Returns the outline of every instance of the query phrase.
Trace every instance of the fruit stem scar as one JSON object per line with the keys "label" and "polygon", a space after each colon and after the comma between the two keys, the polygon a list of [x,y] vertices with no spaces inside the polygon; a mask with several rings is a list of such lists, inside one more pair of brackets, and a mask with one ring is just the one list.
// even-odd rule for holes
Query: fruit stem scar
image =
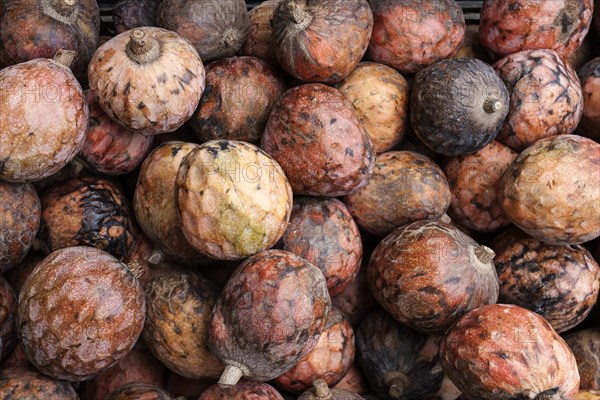
{"label": "fruit stem scar", "polygon": [[502,107],[502,103],[499,100],[492,98],[485,100],[483,108],[486,113],[492,114],[499,111]]}

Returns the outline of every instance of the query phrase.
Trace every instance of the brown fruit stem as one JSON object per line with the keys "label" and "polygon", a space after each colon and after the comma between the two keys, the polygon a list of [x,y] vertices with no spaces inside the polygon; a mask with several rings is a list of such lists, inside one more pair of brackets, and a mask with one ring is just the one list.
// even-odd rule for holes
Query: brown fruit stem
{"label": "brown fruit stem", "polygon": [[237,29],[233,28],[229,28],[224,31],[222,38],[222,41],[225,47],[232,47],[238,42],[239,32]]}
{"label": "brown fruit stem", "polygon": [[439,222],[440,221],[444,223],[450,224],[452,221],[450,217],[445,213],[439,218]]}
{"label": "brown fruit stem", "polygon": [[495,256],[495,252],[490,248],[486,246],[479,246],[479,247],[475,249],[475,254],[480,262],[484,263],[488,263],[492,261]]}
{"label": "brown fruit stem", "polygon": [[226,388],[235,386],[243,376],[243,370],[239,366],[231,365],[226,365],[225,369],[220,378],[218,382],[219,386]]}
{"label": "brown fruit stem", "polygon": [[155,61],[160,55],[160,45],[156,39],[148,36],[144,30],[140,29],[133,29],[130,35],[130,40],[126,48],[126,53],[131,60],[140,64],[149,63]]}
{"label": "brown fruit stem", "polygon": [[62,16],[67,17],[73,14],[77,5],[77,0],[50,0],[50,5],[55,12]]}
{"label": "brown fruit stem", "polygon": [[485,112],[489,114],[492,114],[498,111],[502,108],[502,103],[498,100],[493,98],[489,98],[485,100],[484,105],[483,107]]}
{"label": "brown fruit stem", "polygon": [[293,1],[288,4],[290,17],[296,26],[297,31],[301,31],[308,27],[312,21],[313,18],[311,14],[307,12],[304,5]]}
{"label": "brown fruit stem", "polygon": [[83,161],[80,157],[76,157],[68,164],[71,171],[71,174],[75,177],[79,176],[83,171],[86,167],[86,164],[84,160]]}
{"label": "brown fruit stem", "polygon": [[152,253],[147,259],[148,262],[153,265],[158,265],[162,262],[164,261],[165,257],[164,253],[157,249],[155,249]]}
{"label": "brown fruit stem", "polygon": [[70,68],[74,61],[77,54],[77,52],[73,50],[68,50],[62,49],[58,50],[52,60],[66,67]]}
{"label": "brown fruit stem", "polygon": [[136,279],[140,279],[141,277],[144,273],[144,271],[140,264],[134,261],[126,264],[126,265],[129,271],[133,274]]}
{"label": "brown fruit stem", "polygon": [[330,400],[332,397],[330,390],[325,380],[321,379],[316,379],[313,383],[314,392],[316,396],[316,398],[324,400]]}
{"label": "brown fruit stem", "polygon": [[394,371],[386,374],[384,378],[384,382],[388,389],[388,393],[390,397],[396,399],[401,398],[405,391],[405,390],[409,385],[409,381],[407,376],[403,373],[399,371]]}

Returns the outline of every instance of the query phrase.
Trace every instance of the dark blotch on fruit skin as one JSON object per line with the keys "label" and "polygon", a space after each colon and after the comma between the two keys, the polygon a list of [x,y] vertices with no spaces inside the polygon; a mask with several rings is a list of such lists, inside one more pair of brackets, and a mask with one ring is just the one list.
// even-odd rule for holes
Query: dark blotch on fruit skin
{"label": "dark blotch on fruit skin", "polygon": [[16,322],[16,316],[17,298],[10,285],[4,277],[0,276],[0,360],[3,360],[13,349],[17,341]]}
{"label": "dark blotch on fruit skin", "polygon": [[158,7],[160,3],[160,0],[122,0],[114,5],[112,15],[116,33],[118,34],[137,27],[150,26],[155,26],[155,22],[157,17]]}
{"label": "dark blotch on fruit skin", "polygon": [[577,361],[578,368],[581,379],[580,390],[600,390],[600,359],[599,355],[600,349],[600,328],[591,328],[569,334],[565,336],[565,340],[573,352]]}
{"label": "dark blotch on fruit skin", "polygon": [[0,370],[0,398],[7,400],[25,399],[30,400],[79,400],[79,397],[70,383],[63,381],[54,379],[42,374],[31,367],[14,367]]}
{"label": "dark blotch on fruit skin", "polygon": [[581,82],[583,94],[584,106],[582,118],[576,132],[582,135],[600,142],[600,57],[597,57],[586,63],[578,72],[578,76]]}

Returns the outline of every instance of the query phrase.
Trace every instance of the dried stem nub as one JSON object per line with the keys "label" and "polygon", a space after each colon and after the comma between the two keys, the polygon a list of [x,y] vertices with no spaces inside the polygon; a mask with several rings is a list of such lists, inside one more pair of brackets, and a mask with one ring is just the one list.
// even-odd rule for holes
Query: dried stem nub
{"label": "dried stem nub", "polygon": [[475,249],[475,254],[480,262],[484,263],[488,263],[492,261],[493,260],[495,256],[495,252],[490,248],[486,246],[479,246],[479,247]]}
{"label": "dried stem nub", "polygon": [[147,33],[142,29],[136,28],[138,29],[133,29],[130,35],[130,40],[126,50],[129,57],[137,63],[148,63],[157,59],[160,54],[160,46],[157,40],[147,35]]}
{"label": "dried stem nub", "polygon": [[489,98],[485,100],[484,105],[483,107],[485,112],[489,114],[492,114],[499,111],[502,107],[502,103],[498,100],[493,98]]}
{"label": "dried stem nub", "polygon": [[327,400],[331,399],[332,398],[330,390],[325,380],[321,379],[316,379],[313,383],[314,393],[318,399]]}
{"label": "dried stem nub", "polygon": [[227,365],[218,382],[219,386],[226,388],[235,386],[243,376],[243,370],[237,366],[231,365]]}
{"label": "dried stem nub", "polygon": [[296,26],[296,29],[299,31],[304,29],[309,26],[312,21],[312,15],[305,10],[305,6],[294,1],[293,1],[288,4],[290,17]]}
{"label": "dried stem nub", "polygon": [[49,3],[55,11],[60,15],[67,17],[73,14],[77,5],[77,0],[53,0]]}
{"label": "dried stem nub", "polygon": [[388,372],[384,377],[384,382],[388,389],[388,393],[391,398],[397,399],[402,397],[406,389],[409,385],[409,381],[407,376],[403,373],[399,371],[394,371],[392,372]]}
{"label": "dried stem nub", "polygon": [[59,50],[58,50],[53,58],[54,61],[69,68],[71,67],[76,57],[77,53],[77,52],[73,50],[69,50],[61,49]]}

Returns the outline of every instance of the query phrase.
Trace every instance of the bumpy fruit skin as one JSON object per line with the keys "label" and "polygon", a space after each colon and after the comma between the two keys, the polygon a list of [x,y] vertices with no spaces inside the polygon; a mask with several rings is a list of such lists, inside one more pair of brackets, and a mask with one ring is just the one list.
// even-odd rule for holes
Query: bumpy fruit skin
{"label": "bumpy fruit skin", "polygon": [[0,273],[4,273],[18,265],[25,258],[31,247],[39,228],[41,216],[41,205],[40,200],[36,191],[32,185],[28,183],[22,184],[14,184],[0,181]]}
{"label": "bumpy fruit skin", "polygon": [[579,245],[565,246],[548,245],[515,229],[510,229],[500,234],[497,246],[493,241],[490,245],[496,253],[494,261],[498,273],[500,285],[499,303],[514,304],[537,313],[546,319],[559,334],[574,327],[585,319],[597,301],[600,288],[600,268],[587,249]]}
{"label": "bumpy fruit skin", "polygon": [[112,17],[116,33],[119,34],[134,28],[155,25],[158,12],[158,7],[161,1],[162,0],[120,0],[113,8]]}
{"label": "bumpy fruit skin", "polygon": [[158,10],[157,24],[163,28],[174,31],[191,42],[198,52],[204,62],[208,62],[235,55],[242,46],[248,35],[250,27],[250,22],[245,1],[241,0],[162,0]]}
{"label": "bumpy fruit skin", "polygon": [[346,288],[342,293],[332,297],[332,304],[343,312],[345,317],[349,320],[353,327],[356,327],[365,316],[374,308],[377,303],[370,291],[368,285],[367,274],[367,270],[370,254],[364,254],[357,276]]}
{"label": "bumpy fruit skin", "polygon": [[0,397],[4,399],[51,400],[79,400],[79,397],[70,383],[63,381],[54,379],[47,376],[30,367],[14,367],[0,370]]}
{"label": "bumpy fruit skin", "polygon": [[499,142],[494,140],[482,149],[475,153],[467,155],[447,158],[443,166],[443,171],[447,178],[452,196],[451,203],[447,213],[453,220],[462,225],[479,232],[492,232],[509,225],[511,221],[503,214],[498,201],[497,188],[503,173],[517,157],[518,153]]}
{"label": "bumpy fruit skin", "polygon": [[593,0],[565,0],[534,2],[527,0],[485,0],[481,11],[480,40],[483,45],[495,53],[502,56],[524,50],[537,49],[554,49],[563,57],[568,57],[580,46],[588,31],[592,20]]}
{"label": "bumpy fruit skin", "polygon": [[517,306],[497,304],[485,306],[466,314],[443,338],[440,353],[444,370],[467,399],[495,400],[528,399],[573,400],[577,394],[580,380],[575,357],[564,341],[541,316]]}
{"label": "bumpy fruit skin", "polygon": [[535,238],[551,244],[580,244],[600,236],[600,190],[600,176],[597,172],[600,164],[600,145],[592,140],[574,135],[563,135],[540,140],[521,153],[504,173],[499,186],[499,201],[504,214],[518,227]]}
{"label": "bumpy fruit skin", "polygon": [[29,367],[33,369],[32,364],[28,360],[19,341],[17,341],[11,352],[4,358],[0,364],[0,370],[16,367]]}
{"label": "bumpy fruit skin", "polygon": [[510,93],[510,110],[502,128],[496,139],[520,152],[540,139],[556,135],[569,134],[575,130],[581,118],[583,110],[583,96],[580,83],[573,68],[566,62],[553,50],[542,49],[518,52],[505,57],[495,63],[494,67],[504,82]]}
{"label": "bumpy fruit skin", "polygon": [[192,274],[180,273],[172,273],[154,278],[145,287],[147,307],[145,326],[142,335],[145,342],[155,356],[159,359],[171,370],[183,376],[191,378],[217,378],[223,371],[224,367],[208,348],[208,327],[212,310],[219,294],[218,288],[210,281]]}
{"label": "bumpy fruit skin", "polygon": [[406,225],[397,229],[380,243],[372,254],[368,269],[369,286],[375,298],[397,321],[419,331],[429,334],[442,334],[467,312],[487,304],[496,303],[498,296],[498,278],[492,261],[493,252],[483,246],[478,245],[475,241],[450,224],[432,220],[425,220]]}
{"label": "bumpy fruit skin", "polygon": [[293,194],[289,183],[282,169],[277,162],[259,148],[249,143],[238,141],[215,140],[207,142],[195,149],[183,160],[178,173],[176,183],[177,202],[183,234],[187,240],[196,250],[213,258],[224,260],[242,259],[274,246],[284,233],[291,215]]}
{"label": "bumpy fruit skin", "polygon": [[223,388],[217,384],[210,387],[202,393],[198,400],[283,400],[283,397],[271,386],[269,384],[256,382],[242,381],[234,387],[230,388]]}
{"label": "bumpy fruit skin", "polygon": [[[126,128],[149,135],[173,132],[183,125],[194,113],[202,95],[205,83],[205,72],[203,63],[194,47],[177,33],[154,27],[144,27],[121,33],[98,48],[90,62],[88,72],[90,89],[101,107],[109,117]],[[134,35],[141,36],[147,50],[139,56],[134,55],[131,49]]]}
{"label": "bumpy fruit skin", "polygon": [[154,140],[154,136],[145,136],[140,133],[126,129],[109,118],[97,103],[97,99],[87,90],[86,94],[89,110],[89,116],[88,129],[85,142],[79,154],[89,169],[95,173],[109,175],[122,175],[131,172],[141,164],[149,150]]}
{"label": "bumpy fruit skin", "polygon": [[0,73],[0,133],[0,180],[12,182],[38,181],[56,173],[73,159],[83,146],[88,126],[88,108],[82,88],[67,66],[48,59],[35,59],[3,69]]}
{"label": "bumpy fruit skin", "polygon": [[224,139],[238,140],[258,144],[262,135],[270,113],[273,107],[285,91],[286,87],[282,78],[265,62],[253,57],[234,57],[216,61],[208,65],[206,69],[206,86],[197,110],[189,123],[201,141]]}
{"label": "bumpy fruit skin", "polygon": [[0,276],[0,360],[4,359],[13,349],[17,341],[16,324],[16,317],[17,299],[11,287],[6,279],[2,276]]}
{"label": "bumpy fruit skin", "polygon": [[145,312],[145,303],[143,291],[137,280],[124,264],[103,251],[88,247],[70,247],[53,252],[39,264],[29,277],[19,296],[18,311],[19,328],[18,335],[27,357],[38,370],[57,379],[76,381],[86,380],[111,367],[125,357],[140,336],[144,324]]}
{"label": "bumpy fruit skin", "polygon": [[134,348],[118,363],[109,369],[99,374],[90,380],[82,382],[79,387],[79,393],[82,399],[91,400],[105,400],[112,392],[125,385],[134,382],[145,383],[162,387],[166,385],[167,368],[158,360],[144,347],[138,342]]}
{"label": "bumpy fruit skin", "polygon": [[196,144],[177,141],[164,143],[150,153],[143,162],[135,189],[133,201],[133,208],[139,224],[144,232],[167,257],[179,263],[192,265],[202,261],[206,257],[194,249],[187,241],[182,233],[177,207],[177,198],[175,190],[175,185],[178,171],[184,158],[193,150],[200,146]]}
{"label": "bumpy fruit skin", "polygon": [[273,30],[271,23],[274,14],[277,7],[283,0],[266,0],[259,4],[249,11],[250,25],[250,30],[247,38],[240,52],[243,56],[250,56],[258,58],[266,62],[271,66],[277,68],[279,65],[276,54],[273,38]]}
{"label": "bumpy fruit skin", "polygon": [[577,365],[581,380],[580,385],[580,389],[584,390],[600,390],[600,358],[598,354],[598,349],[600,345],[600,328],[591,328],[569,334],[564,338],[567,344],[573,352],[577,361]]}
{"label": "bumpy fruit skin", "polygon": [[[0,60],[4,58],[4,65],[8,66],[39,58],[52,58],[58,50],[73,50],[77,52],[72,67],[73,71],[78,78],[85,78],[87,66],[97,46],[100,29],[100,16],[98,4],[93,0],[80,0],[73,2],[72,8],[65,4],[65,0],[54,1],[42,0],[12,0],[5,2],[5,8],[0,14]],[[47,128],[50,124],[43,126]]]}
{"label": "bumpy fruit skin", "polygon": [[269,118],[260,146],[281,165],[296,194],[323,196],[340,196],[352,193],[366,185],[374,165],[375,154],[371,140],[360,121],[350,101],[339,90],[320,84],[305,84],[287,91],[273,109]]}
{"label": "bumpy fruit skin", "polygon": [[355,280],[360,266],[362,254],[362,241],[358,228],[346,206],[339,199],[301,197],[295,199],[291,217],[287,228],[281,240],[282,249],[296,254],[317,266],[324,273],[330,295],[335,296],[343,292],[348,285]]}
{"label": "bumpy fruit skin", "polygon": [[123,386],[111,393],[107,400],[173,400],[173,398],[164,390],[156,386],[144,383],[134,382]]}
{"label": "bumpy fruit skin", "polygon": [[323,0],[318,2],[307,0],[283,0],[277,7],[272,20],[274,45],[277,57],[281,66],[294,77],[306,82],[335,83],[346,77],[357,66],[367,49],[373,26],[373,16],[367,0],[355,0],[351,2],[343,0]]}
{"label": "bumpy fruit skin", "polygon": [[365,128],[373,143],[374,149],[378,154],[392,149],[401,141],[407,129],[409,115],[408,110],[410,99],[410,88],[405,78],[399,73],[386,65],[370,62],[362,62],[344,79],[335,86],[351,101],[359,117],[363,121]]}
{"label": "bumpy fruit skin", "polygon": [[440,365],[439,349],[440,337],[428,336],[401,325],[388,314],[379,308],[367,316],[360,325],[356,335],[357,359],[374,393],[386,400],[401,399],[405,400],[426,398],[435,394],[441,386],[443,375]]}
{"label": "bumpy fruit skin", "polygon": [[416,135],[420,139],[433,151],[448,156],[462,155],[476,152],[492,141],[500,130],[509,111],[509,93],[505,85],[491,66],[475,58],[444,59],[420,71],[415,77],[411,97],[410,109],[411,125]]}
{"label": "bumpy fruit skin", "polygon": [[100,178],[84,177],[61,183],[51,188],[41,196],[42,212],[42,220],[39,235],[44,251],[48,254],[59,249],[74,246],[89,246],[104,250],[120,260],[125,259],[134,243],[134,236],[129,203],[116,185],[109,181]]}
{"label": "bumpy fruit skin", "polygon": [[273,379],[292,368],[316,346],[324,329],[331,304],[324,277],[318,268],[294,254],[280,250],[268,250],[251,257],[242,263],[230,278],[223,290],[213,310],[209,333],[209,347],[225,365],[240,367],[245,378],[258,381],[265,381]]}
{"label": "bumpy fruit skin", "polygon": [[586,63],[578,72],[578,76],[581,82],[582,86],[584,106],[583,113],[580,123],[576,131],[583,136],[589,137],[600,142],[600,57],[597,57]]}
{"label": "bumpy fruit skin", "polygon": [[453,0],[426,1],[412,0],[371,0],[370,5],[374,15],[374,26],[367,54],[370,59],[390,66],[402,73],[412,74],[433,63],[451,56],[460,46],[464,37],[465,21],[461,7]]}
{"label": "bumpy fruit skin", "polygon": [[333,308],[328,315],[326,324],[317,344],[310,353],[301,360],[290,370],[276,378],[275,383],[278,388],[291,393],[300,394],[311,388],[315,379],[323,379],[331,387],[335,386],[342,379],[352,366],[355,354],[354,333],[351,325],[344,317],[340,310]]}
{"label": "bumpy fruit skin", "polygon": [[361,227],[370,233],[379,236],[385,236],[392,232],[395,228],[415,221],[427,219],[437,219],[445,213],[450,203],[451,195],[447,180],[441,168],[427,157],[414,152],[406,151],[390,151],[377,156],[374,169],[367,185],[355,192],[343,198],[350,212]]}

